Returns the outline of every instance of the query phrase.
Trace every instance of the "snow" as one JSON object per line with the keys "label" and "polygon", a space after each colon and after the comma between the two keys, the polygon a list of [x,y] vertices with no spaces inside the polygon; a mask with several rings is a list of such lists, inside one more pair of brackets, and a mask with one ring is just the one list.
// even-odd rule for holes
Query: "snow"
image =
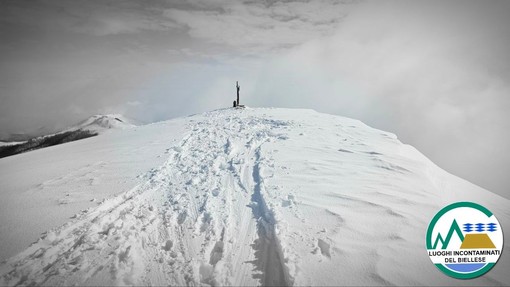
{"label": "snow", "polygon": [[220,110],[155,124],[115,131],[87,139],[0,159],[2,189],[0,242],[2,258],[8,258],[0,267],[0,285],[271,285],[509,285],[510,256],[506,246],[497,265],[485,276],[467,281],[456,280],[440,273],[427,256],[425,245],[425,229],[435,213],[447,204],[458,201],[474,201],[487,207],[496,215],[504,230],[510,230],[509,201],[440,169],[415,149],[400,142],[393,134],[371,128],[356,120],[318,113],[310,110],[245,108]]}
{"label": "snow", "polygon": [[26,142],[24,141],[12,141],[6,142],[4,141],[0,141],[0,147],[15,145],[22,144]]}
{"label": "snow", "polygon": [[183,120],[176,120],[171,123],[161,123],[123,130],[116,130],[93,137],[24,153],[0,159],[0,180],[1,184],[0,217],[0,261],[21,251],[38,238],[42,232],[66,223],[70,217],[84,209],[98,205],[91,199],[96,198],[97,202],[128,190],[143,180],[143,175],[166,160],[168,145],[180,139],[184,130]]}

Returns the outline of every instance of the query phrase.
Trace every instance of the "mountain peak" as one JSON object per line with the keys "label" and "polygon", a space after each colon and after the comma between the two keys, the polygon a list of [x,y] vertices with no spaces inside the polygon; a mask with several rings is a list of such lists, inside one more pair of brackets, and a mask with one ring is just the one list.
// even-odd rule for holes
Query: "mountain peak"
{"label": "mountain peak", "polygon": [[132,127],[136,126],[128,119],[120,114],[108,114],[104,115],[102,114],[98,114],[90,117],[77,125],[70,128],[65,131],[79,130],[78,129],[98,132],[102,132],[109,129],[123,129]]}

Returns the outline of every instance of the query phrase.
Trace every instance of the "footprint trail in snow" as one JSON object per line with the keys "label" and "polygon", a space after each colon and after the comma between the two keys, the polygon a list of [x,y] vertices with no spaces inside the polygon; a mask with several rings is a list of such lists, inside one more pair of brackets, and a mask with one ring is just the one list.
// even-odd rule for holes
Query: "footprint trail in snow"
{"label": "footprint trail in snow", "polygon": [[262,176],[260,170],[263,160],[260,149],[265,142],[278,140],[282,132],[281,128],[291,123],[283,121],[270,120],[253,117],[247,121],[237,116],[241,111],[230,113],[215,111],[203,114],[203,120],[189,120],[189,135],[171,149],[170,156],[165,164],[146,175],[146,182],[119,196],[109,200],[91,211],[80,214],[76,220],[49,232],[23,252],[12,258],[2,266],[0,283],[10,285],[120,285],[128,284],[143,285],[292,285],[291,281],[281,258],[281,251],[274,233],[274,219],[264,200]]}
{"label": "footprint trail in snow", "polygon": [[[424,285],[449,286],[458,284],[457,279],[440,275],[428,257],[424,246],[426,229],[433,216],[447,204],[460,201],[478,202],[496,214],[503,230],[510,230],[510,201],[445,172],[412,147],[401,143],[394,134],[371,128],[356,120],[318,113],[310,110],[248,108],[218,110],[158,124],[146,132],[161,132],[160,128],[173,128],[188,133],[180,134],[177,141],[168,141],[167,162],[144,175],[138,186],[77,215],[72,221],[48,232],[28,248],[0,265],[0,285],[90,285],[271,286],[325,286]],[[506,244],[497,264],[488,274],[462,283],[475,286],[509,285],[510,254],[510,245]],[[47,183],[48,188],[62,186],[66,179]],[[101,173],[99,164],[92,174]],[[84,173],[81,169],[71,180]]]}

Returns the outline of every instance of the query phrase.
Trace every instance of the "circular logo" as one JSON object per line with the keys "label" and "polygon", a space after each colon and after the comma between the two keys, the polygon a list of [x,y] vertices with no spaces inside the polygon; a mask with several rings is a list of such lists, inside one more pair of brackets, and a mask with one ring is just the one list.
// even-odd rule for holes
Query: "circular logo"
{"label": "circular logo", "polygon": [[460,279],[471,279],[482,275],[489,271],[496,263],[501,254],[503,245],[503,235],[500,224],[494,215],[486,208],[478,204],[470,202],[459,202],[447,206],[440,210],[433,218],[428,227],[426,238],[427,251],[430,258],[439,270],[452,277]]}

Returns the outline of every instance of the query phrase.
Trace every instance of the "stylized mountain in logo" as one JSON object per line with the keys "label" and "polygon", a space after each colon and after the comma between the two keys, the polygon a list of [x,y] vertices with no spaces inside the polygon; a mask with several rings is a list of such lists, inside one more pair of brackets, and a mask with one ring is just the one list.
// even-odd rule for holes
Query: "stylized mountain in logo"
{"label": "stylized mountain in logo", "polygon": [[440,249],[446,249],[448,246],[451,239],[454,234],[455,233],[459,238],[462,243],[464,240],[464,236],[458,224],[455,219],[454,219],[449,230],[447,235],[445,239],[443,239],[442,235],[439,233],[433,245],[433,249],[436,249],[440,241],[442,245]]}
{"label": "stylized mountain in logo", "polygon": [[[448,246],[453,236],[453,235],[457,235],[462,243],[459,249],[469,249],[492,248],[496,248],[494,244],[490,238],[486,233],[469,233],[464,236],[456,220],[454,219],[451,225],[447,235],[445,239],[443,239],[443,236],[439,233],[433,245],[433,247],[435,250],[440,242],[441,244],[441,249],[446,249]],[[477,231],[484,230],[477,227]],[[467,230],[471,231],[470,226]],[[494,229],[494,226],[489,227]]]}
{"label": "stylized mountain in logo", "polygon": [[467,234],[461,244],[460,249],[468,249],[487,248],[496,248],[494,244],[490,238],[486,233],[482,233],[478,234]]}

